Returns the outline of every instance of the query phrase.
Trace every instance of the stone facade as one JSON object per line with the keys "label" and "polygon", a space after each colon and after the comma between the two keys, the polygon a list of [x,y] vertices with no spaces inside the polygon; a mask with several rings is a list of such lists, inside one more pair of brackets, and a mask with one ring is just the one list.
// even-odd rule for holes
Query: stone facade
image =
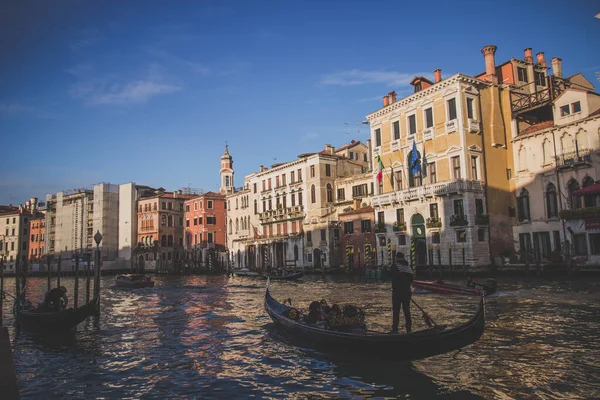
{"label": "stone facade", "polygon": [[600,95],[593,92],[593,86],[579,75],[566,79],[574,81],[565,91],[546,107],[551,110],[552,118],[524,128],[514,138],[514,157],[516,161],[515,187],[516,210],[513,229],[513,236],[519,256],[523,261],[525,254],[529,254],[531,261],[552,262],[566,261],[569,255],[579,256],[582,262],[600,264],[600,213],[597,208],[600,204],[600,186],[596,182],[600,175]]}
{"label": "stone facade", "polygon": [[336,183],[338,179],[362,174],[368,169],[368,148],[364,143],[353,142],[336,150],[332,145],[326,145],[323,152],[301,154],[297,160],[272,166],[268,168],[261,166],[260,171],[246,176],[244,186],[237,192],[227,196],[228,210],[228,246],[235,267],[275,268],[295,266],[314,269],[340,267],[343,259],[336,203]]}

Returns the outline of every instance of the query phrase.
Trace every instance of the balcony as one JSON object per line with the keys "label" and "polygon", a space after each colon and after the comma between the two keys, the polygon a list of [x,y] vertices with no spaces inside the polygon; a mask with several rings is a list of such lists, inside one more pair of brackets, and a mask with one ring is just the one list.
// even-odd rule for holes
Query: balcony
{"label": "balcony", "polygon": [[375,225],[375,233],[386,233],[386,227],[384,223],[380,223]]}
{"label": "balcony", "polygon": [[446,122],[446,133],[448,134],[454,132],[456,132],[458,128],[457,120],[456,119]]}
{"label": "balcony", "polygon": [[489,225],[489,214],[483,213],[485,214],[481,214],[475,215],[475,224],[478,225]]}
{"label": "balcony", "polygon": [[580,208],[573,210],[561,210],[559,214],[561,218],[566,220],[583,219],[595,217],[600,217],[600,207],[587,207],[585,208]]}
{"label": "balcony", "polygon": [[474,192],[482,193],[484,189],[483,183],[478,181],[471,181],[458,180],[446,182],[436,183],[383,194],[374,196],[372,202],[373,207],[379,207],[390,204],[396,204],[402,202],[408,202],[428,197],[443,196],[455,193]]}
{"label": "balcony", "polygon": [[393,225],[393,231],[396,232],[402,232],[406,231],[406,224],[403,222],[401,222],[395,221]]}
{"label": "balcony", "polygon": [[468,131],[471,133],[476,133],[476,134],[480,133],[481,129],[480,128],[480,122],[477,120],[469,118],[468,121]]}
{"label": "balcony", "polygon": [[569,151],[564,152],[560,155],[556,156],[557,168],[560,169],[565,169],[574,168],[582,166],[590,166],[592,159],[591,160],[592,151],[591,149],[587,149],[576,149]]}
{"label": "balcony", "polygon": [[442,223],[440,219],[439,218],[435,218],[431,217],[433,218],[427,218],[426,223],[426,227],[429,228],[440,228],[442,227]]}
{"label": "balcony", "polygon": [[296,205],[298,206],[287,207],[285,208],[281,207],[274,210],[270,210],[259,214],[259,219],[263,224],[268,223],[274,222],[281,221],[288,219],[304,217],[303,205]]}
{"label": "balcony", "polygon": [[468,225],[468,221],[466,220],[465,216],[457,214],[453,214],[455,215],[451,215],[449,225],[455,227],[461,227],[466,226]]}
{"label": "balcony", "polygon": [[426,140],[432,140],[434,136],[434,128],[432,127],[428,127],[430,128],[424,129],[422,132],[424,142]]}

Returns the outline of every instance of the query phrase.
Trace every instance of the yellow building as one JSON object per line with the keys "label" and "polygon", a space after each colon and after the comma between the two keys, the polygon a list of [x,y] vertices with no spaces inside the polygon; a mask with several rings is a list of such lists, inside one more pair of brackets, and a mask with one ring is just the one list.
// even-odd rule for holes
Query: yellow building
{"label": "yellow building", "polygon": [[[435,83],[423,77],[415,77],[411,83],[415,93],[397,101],[395,91],[384,97],[383,108],[366,116],[371,126],[373,173],[377,188],[372,203],[374,207],[378,246],[387,246],[388,240],[409,258],[411,239],[414,244],[414,261],[419,265],[440,263],[458,265],[463,263],[463,247],[465,265],[481,266],[490,264],[491,258],[513,249],[511,218],[509,212],[511,205],[511,180],[512,162],[510,88],[498,82],[494,58],[496,46],[487,46],[482,49],[487,71],[476,78],[457,73],[443,80],[439,69],[434,71]],[[389,263],[386,252],[378,251],[380,265]],[[453,250],[451,261],[449,248]]]}

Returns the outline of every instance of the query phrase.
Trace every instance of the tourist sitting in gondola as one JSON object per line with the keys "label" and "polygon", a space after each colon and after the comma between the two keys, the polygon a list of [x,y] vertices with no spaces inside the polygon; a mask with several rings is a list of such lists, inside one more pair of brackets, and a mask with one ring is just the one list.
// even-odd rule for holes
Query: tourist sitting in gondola
{"label": "tourist sitting in gondola", "polygon": [[68,303],[67,290],[64,286],[60,286],[60,287],[52,289],[46,292],[45,297],[43,304],[39,305],[38,306],[37,312],[58,312],[66,310],[66,307]]}

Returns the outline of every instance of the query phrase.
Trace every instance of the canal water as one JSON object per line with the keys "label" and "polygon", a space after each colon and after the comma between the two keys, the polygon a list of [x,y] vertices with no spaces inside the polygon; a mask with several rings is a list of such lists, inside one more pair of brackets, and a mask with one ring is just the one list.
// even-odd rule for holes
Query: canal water
{"label": "canal water", "polygon": [[[263,308],[265,281],[256,278],[211,276],[174,277],[156,277],[156,287],[136,290],[119,289],[114,286],[114,277],[107,276],[102,279],[101,317],[83,322],[74,334],[53,341],[16,328],[10,312],[12,304],[5,300],[4,325],[9,327],[20,388],[23,399],[158,398],[400,398],[423,399],[596,399],[600,397],[600,280],[548,280],[532,278],[500,278],[498,293],[487,299],[487,329],[480,340],[460,351],[412,362],[392,361],[360,357],[350,348],[343,354],[324,353],[295,345],[277,331]],[[310,301],[323,298],[339,304],[354,303],[363,308],[370,329],[388,331],[391,319],[390,283],[362,282],[345,276],[308,276],[297,282],[272,282],[273,296],[281,301],[290,297],[296,307],[307,308]],[[465,322],[476,309],[477,298],[416,293],[413,298],[441,325]],[[41,299],[48,283],[44,278],[29,278],[26,291],[31,300]],[[418,310],[413,308],[414,329],[425,326]],[[61,283],[73,295],[73,278],[62,278]],[[6,290],[13,293],[14,279],[5,281]]]}

